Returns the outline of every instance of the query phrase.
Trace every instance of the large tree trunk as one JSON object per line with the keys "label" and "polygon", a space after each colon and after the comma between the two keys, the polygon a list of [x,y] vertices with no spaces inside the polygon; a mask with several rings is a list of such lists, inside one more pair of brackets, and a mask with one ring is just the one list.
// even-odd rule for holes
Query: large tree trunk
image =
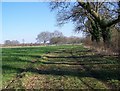
{"label": "large tree trunk", "polygon": [[43,43],[45,44],[46,42],[44,39]]}
{"label": "large tree trunk", "polygon": [[120,60],[120,30],[118,33],[118,52],[119,54],[118,55]]}
{"label": "large tree trunk", "polygon": [[111,38],[110,29],[108,28],[102,28],[101,32],[102,30],[102,36],[105,47],[108,48],[109,48],[111,44],[110,40],[111,42]]}

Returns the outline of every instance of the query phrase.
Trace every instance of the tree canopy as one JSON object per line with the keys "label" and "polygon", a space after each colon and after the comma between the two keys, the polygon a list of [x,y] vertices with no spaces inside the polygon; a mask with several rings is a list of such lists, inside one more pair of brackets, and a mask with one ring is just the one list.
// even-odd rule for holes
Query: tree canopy
{"label": "tree canopy", "polygon": [[16,45],[21,43],[17,40],[11,40],[13,41],[9,40],[5,40],[4,43],[6,45]]}
{"label": "tree canopy", "polygon": [[41,42],[45,43],[49,41],[50,41],[51,38],[55,37],[59,37],[63,36],[62,32],[55,30],[57,31],[52,32],[52,33],[47,31],[43,32],[42,32],[39,34],[38,34],[36,39],[38,43],[42,43]]}
{"label": "tree canopy", "polygon": [[102,39],[106,44],[110,42],[110,37],[111,37],[110,33],[110,29],[113,27],[119,27],[120,21],[120,2],[83,2],[80,0],[75,1],[77,2],[51,2],[50,5],[51,10],[56,10],[57,12],[57,21],[58,25],[62,25],[70,21],[74,23],[75,25],[75,29],[74,31],[78,32],[83,31],[92,36],[92,40],[98,42]]}

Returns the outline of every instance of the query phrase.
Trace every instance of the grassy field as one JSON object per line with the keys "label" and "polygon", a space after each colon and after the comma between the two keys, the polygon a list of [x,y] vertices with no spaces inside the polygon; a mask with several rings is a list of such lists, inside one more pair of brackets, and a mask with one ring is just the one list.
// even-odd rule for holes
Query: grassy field
{"label": "grassy field", "polygon": [[15,88],[16,89],[67,89],[120,89],[120,62],[117,57],[113,57],[102,55],[97,54],[94,50],[90,50],[85,48],[81,45],[63,45],[59,46],[53,46],[35,47],[31,47],[11,48],[3,48],[2,51],[2,67],[3,81],[2,85],[3,89]]}

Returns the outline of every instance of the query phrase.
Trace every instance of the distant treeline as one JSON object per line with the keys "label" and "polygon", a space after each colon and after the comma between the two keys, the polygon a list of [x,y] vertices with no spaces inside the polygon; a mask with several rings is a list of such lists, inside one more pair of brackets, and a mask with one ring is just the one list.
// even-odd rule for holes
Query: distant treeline
{"label": "distant treeline", "polygon": [[5,44],[1,44],[1,46],[42,46],[46,44],[42,44],[32,43],[26,43],[24,44],[11,44],[7,45]]}
{"label": "distant treeline", "polygon": [[39,35],[38,33],[36,40],[38,42],[33,41],[36,43],[25,43],[25,42],[24,38],[22,43],[21,43],[17,40],[5,40],[3,45],[1,46],[31,46],[46,45],[53,45],[53,44],[57,45],[60,44],[58,45],[63,44],[78,44],[82,43],[83,39],[79,37],[75,36],[68,37],[63,35],[62,32],[55,30],[57,31],[51,32],[45,31],[40,33]]}

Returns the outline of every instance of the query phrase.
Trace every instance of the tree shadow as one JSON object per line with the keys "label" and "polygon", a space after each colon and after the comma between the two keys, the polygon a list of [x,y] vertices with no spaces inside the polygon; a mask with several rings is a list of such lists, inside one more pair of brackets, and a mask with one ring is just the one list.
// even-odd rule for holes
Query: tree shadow
{"label": "tree shadow", "polygon": [[10,58],[9,56],[7,57],[2,58],[3,63],[4,62],[9,62],[7,63],[12,62],[16,62],[18,63],[21,62],[19,63],[24,62],[31,63],[31,60],[23,60],[17,57],[11,56]]}
{"label": "tree shadow", "polygon": [[[49,62],[41,62],[44,64],[49,64],[47,65],[51,64],[52,66],[52,64],[57,65],[61,65],[62,64],[71,66],[70,65],[72,66],[73,65],[83,66],[85,70],[85,74],[88,73],[90,77],[92,77],[105,81],[103,80],[114,79],[118,79],[116,80],[120,79],[120,75],[119,77],[120,73],[119,71],[120,69],[120,68],[114,69],[114,70],[109,68],[112,68],[110,67],[107,69],[102,68],[98,70],[92,69],[92,66],[91,68],[88,66],[89,67],[85,66],[90,64],[85,64],[71,63],[67,62],[69,63],[59,63],[51,62],[53,63]],[[74,74],[74,72],[72,74],[74,76],[80,76],[81,78],[81,71],[83,70],[76,70],[75,73],[78,73],[79,75]],[[99,68],[99,64],[101,65],[101,63],[96,63],[91,64],[94,65],[98,65]],[[39,73],[43,71],[40,70],[39,71],[35,71]],[[44,72],[48,73],[47,72],[49,73],[49,70]],[[71,69],[67,72],[70,73],[68,72],[72,73],[70,71]],[[57,72],[53,70],[54,71],[50,71],[51,72]],[[63,73],[67,71],[62,71]],[[84,77],[87,75],[82,75]],[[104,63],[103,65],[105,65]]]}
{"label": "tree shadow", "polygon": [[[57,59],[61,59],[61,58],[65,59],[65,62],[57,61],[59,62],[53,61],[55,62],[51,62],[51,60],[47,62],[41,62],[44,64],[49,64],[47,65],[51,64],[51,65],[53,64],[58,65],[62,64],[69,65],[78,65],[82,66],[85,70],[85,74],[88,73],[88,75],[87,76],[96,78],[97,79],[104,81],[111,79],[113,79],[120,80],[120,71],[119,73],[120,68],[115,68],[114,71],[111,67],[111,66],[106,69],[102,68],[101,68],[98,70],[96,70],[92,69],[92,67],[93,65],[97,65],[99,69],[100,64],[101,65],[112,65],[112,64],[116,65],[116,63],[119,64],[120,62],[119,62],[116,60],[110,60],[105,57],[107,55],[103,55],[97,54],[91,55],[75,56],[76,51],[77,52],[79,53],[84,52],[85,54],[87,53],[96,52],[93,50],[83,50],[73,51],[75,52],[71,51],[65,51],[65,50],[61,52],[66,53],[68,53],[72,56],[46,56],[47,58],[55,60]],[[48,70],[44,72],[43,72],[40,70],[39,69],[38,73],[49,73],[49,71]],[[81,77],[80,73],[81,74],[78,70],[76,73],[78,72],[79,75],[75,75],[73,72],[72,75]],[[72,59],[72,57],[75,62],[66,61],[71,59]],[[91,65],[92,65],[91,67],[87,67],[86,65],[90,66]],[[87,75],[82,76],[84,75],[81,76],[85,77]],[[57,73],[57,71],[52,71],[55,72]],[[65,72],[63,71],[63,73],[67,73]],[[53,74],[51,71],[50,72]],[[58,53],[60,53],[59,51]],[[82,62],[81,60],[82,58]]]}
{"label": "tree shadow", "polygon": [[[96,70],[89,68],[91,67],[86,68],[88,67],[84,67],[84,70],[79,70],[77,69],[73,70],[72,68],[66,69],[67,67],[66,65],[66,68],[62,68],[62,66],[60,67],[56,67],[56,65],[53,69],[53,67],[44,69],[40,69],[34,68],[31,66],[29,66],[25,68],[15,67],[7,65],[2,65],[2,68],[4,71],[9,70],[14,70],[18,73],[20,73],[26,71],[24,72],[29,72],[41,74],[46,75],[56,75],[63,76],[65,75],[70,76],[85,77],[93,77],[100,80],[105,81],[109,80],[110,79],[115,79],[120,80],[120,75],[119,77],[120,73],[119,72],[120,68],[116,69],[112,70],[114,69],[102,69]],[[51,64],[55,65],[53,64],[59,65],[63,63],[58,64],[60,63],[48,63],[42,62],[45,64],[49,64],[47,65]],[[77,64],[72,64],[66,63],[64,64],[71,65],[75,65]],[[32,62],[31,65],[34,65]],[[85,64],[82,65],[83,66],[85,66]],[[81,63],[80,65],[81,67]]]}
{"label": "tree shadow", "polygon": [[88,49],[84,50],[77,50],[72,49],[68,50],[64,49],[58,49],[57,51],[49,52],[46,54],[51,53],[68,53],[72,52],[72,50],[74,50],[74,52],[78,52],[76,53],[83,52],[85,53],[90,52],[94,52],[92,51],[96,52],[93,50]]}
{"label": "tree shadow", "polygon": [[41,61],[37,61],[37,63],[47,64],[48,66],[49,64],[53,65],[51,64],[56,65],[83,65],[81,66],[88,65],[100,65],[98,64],[103,65],[101,64],[105,65],[109,65],[110,63],[105,62],[107,63],[103,62],[92,62],[92,63],[81,61],[73,62],[69,61],[63,62],[56,61],[58,62],[51,62],[47,61],[45,62]]}
{"label": "tree shadow", "polygon": [[113,70],[107,69],[108,70],[104,69],[106,70],[100,69],[102,70],[91,70],[91,75],[95,78],[99,79],[103,81],[110,80],[114,80],[112,79],[116,80],[120,80],[120,72],[119,71],[120,69]]}
{"label": "tree shadow", "polygon": [[15,67],[8,65],[2,65],[2,71],[3,69],[2,73],[6,72],[7,71],[8,72],[9,70],[10,74],[12,70],[18,73],[24,72],[25,69],[23,68]]}
{"label": "tree shadow", "polygon": [[[19,64],[19,62],[27,62],[29,63],[30,62],[31,66],[25,67],[27,68],[12,67],[14,66],[4,65],[2,66],[3,70],[16,70],[18,74],[19,73],[23,72],[26,71],[24,72],[29,72],[41,74],[46,75],[50,75],[65,76],[63,75],[69,76],[86,77],[91,77],[104,81],[106,81],[110,79],[115,79],[120,80],[120,71],[119,73],[120,68],[112,69],[110,68],[112,67],[108,67],[107,69],[102,68],[98,69],[99,70],[93,69],[92,68],[93,65],[97,65],[98,67],[99,68],[99,63],[100,65],[105,64],[109,64],[109,62],[103,62],[102,64],[102,61],[106,61],[102,58],[104,58],[104,56],[98,55],[87,55],[79,56],[75,56],[75,50],[74,52],[70,51],[72,52],[66,51],[62,51],[65,52],[66,52],[70,54],[72,56],[66,56],[68,57],[62,56],[56,56],[50,57],[52,56],[45,56],[51,61],[43,62],[39,61],[35,62],[38,64],[40,63],[45,64],[49,66],[50,65],[63,65],[61,64],[69,65],[71,67],[72,65],[76,65],[80,66],[79,65],[83,67],[85,69],[83,70],[81,69],[77,70],[79,69],[72,70],[72,68],[66,69],[67,67],[66,65],[66,68],[62,68],[62,66],[59,68],[55,66],[56,67],[45,68],[47,69],[41,69],[33,68],[32,65],[34,65],[35,64],[31,62],[31,60],[20,60],[22,59],[12,57],[10,60],[8,56],[5,61],[7,62],[8,61],[12,61],[10,62],[17,60]],[[27,55],[27,54],[25,55],[19,54],[17,55],[13,55],[16,56],[30,56],[34,58],[41,58],[41,56],[31,55]],[[51,59],[56,60],[55,58],[59,59],[64,58],[65,60],[65,62],[57,61],[59,62],[52,62]],[[77,51],[78,53],[85,52],[83,53],[91,52],[91,50],[81,50],[83,51],[79,50],[81,51]],[[74,62],[66,61],[72,59],[73,57]],[[95,62],[91,63],[89,62],[93,61]],[[88,67],[86,66],[87,64],[88,66]],[[82,58],[82,62],[81,60]],[[92,66],[90,65],[92,64]],[[40,66],[42,66],[41,64]]]}
{"label": "tree shadow", "polygon": [[83,71],[79,72],[81,71],[78,71],[67,70],[63,69],[65,70],[57,69],[51,69],[53,68],[44,70],[38,69],[30,68],[28,69],[27,70],[27,71],[35,73],[37,73],[45,75],[55,75],[64,76],[64,75],[68,76],[72,76],[85,77],[89,77],[90,76],[87,72]]}
{"label": "tree shadow", "polygon": [[44,57],[51,58],[69,58],[67,59],[72,58],[93,58],[104,57],[101,55],[91,55],[93,56],[89,55],[79,56],[74,56],[73,54],[70,56],[47,56],[47,55]]}
{"label": "tree shadow", "polygon": [[41,56],[39,55],[34,55],[28,54],[16,53],[2,53],[2,56],[14,56],[14,57],[18,56],[21,57],[19,56],[24,57],[30,57],[37,58],[41,58]]}

